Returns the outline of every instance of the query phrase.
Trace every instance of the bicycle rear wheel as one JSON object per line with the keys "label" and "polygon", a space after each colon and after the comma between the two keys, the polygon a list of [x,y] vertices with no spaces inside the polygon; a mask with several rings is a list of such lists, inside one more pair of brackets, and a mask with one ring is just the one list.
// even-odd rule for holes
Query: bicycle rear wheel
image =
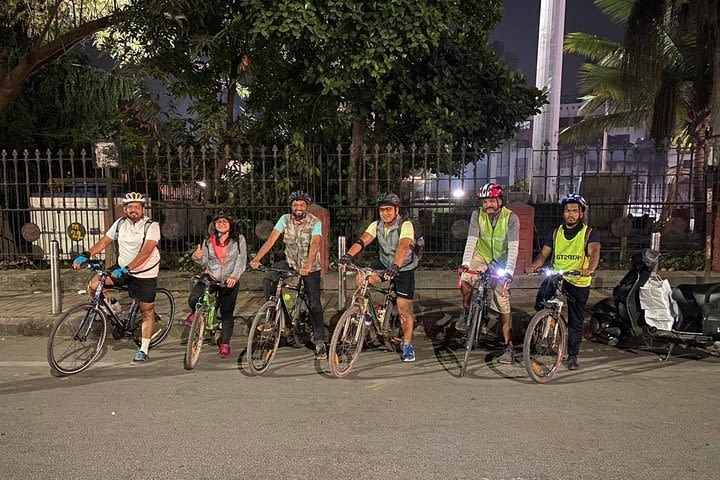
{"label": "bicycle rear wheel", "polygon": [[469,325],[468,326],[465,347],[464,359],[461,368],[460,376],[464,377],[466,373],[470,355],[470,353],[475,346],[478,336],[478,332],[480,324],[480,317],[481,310],[478,305],[474,300],[471,304],[468,314]]}
{"label": "bicycle rear wheel", "polygon": [[523,363],[528,374],[536,383],[544,383],[550,380],[557,372],[562,362],[567,343],[568,331],[566,323],[562,317],[558,319],[554,318],[550,309],[544,309],[536,314],[531,320],[525,335],[523,350]]}
{"label": "bicycle rear wheel", "polygon": [[156,296],[154,305],[155,331],[151,338],[150,347],[154,347],[163,341],[168,335],[174,322],[175,304],[172,294],[166,288],[158,288],[156,291]]}
{"label": "bicycle rear wheel", "polygon": [[386,351],[399,353],[403,335],[399,314],[397,311],[397,306],[391,303],[390,303],[385,306],[385,310],[383,322],[383,340]]}
{"label": "bicycle rear wheel", "polygon": [[277,301],[267,301],[259,310],[256,314],[250,329],[246,351],[249,371],[255,375],[260,375],[268,368],[278,349],[281,337],[281,319],[282,311],[278,309]]}
{"label": "bicycle rear wheel", "polygon": [[194,369],[198,362],[201,350],[203,345],[206,327],[206,313],[204,308],[201,307],[196,309],[195,314],[188,337],[188,340],[184,357],[184,367],[186,370],[190,370]]}
{"label": "bicycle rear wheel", "polygon": [[330,370],[333,375],[339,378],[343,378],[349,375],[350,372],[356,363],[362,350],[363,343],[365,336],[365,326],[361,308],[357,305],[352,305],[340,318],[333,332],[328,356]]}
{"label": "bicycle rear wheel", "polygon": [[54,322],[49,335],[47,349],[47,357],[52,376],[64,376],[78,373],[89,367],[101,352],[107,334],[107,321],[104,313],[91,303],[85,303],[72,308],[64,315]]}

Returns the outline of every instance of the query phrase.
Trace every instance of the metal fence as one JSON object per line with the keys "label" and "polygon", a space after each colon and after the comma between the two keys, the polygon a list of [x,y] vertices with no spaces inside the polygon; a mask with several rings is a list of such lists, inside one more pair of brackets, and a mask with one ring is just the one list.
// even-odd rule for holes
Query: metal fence
{"label": "metal fence", "polygon": [[[149,214],[161,223],[163,257],[167,267],[182,266],[188,252],[206,235],[209,217],[218,209],[230,210],[238,220],[252,252],[256,251],[278,217],[287,210],[286,196],[295,189],[307,190],[319,204],[328,209],[331,221],[330,240],[341,234],[353,239],[376,214],[373,201],[381,191],[394,191],[400,195],[408,213],[421,225],[426,242],[425,264],[457,265],[462,255],[470,213],[478,204],[473,191],[490,180],[505,185],[507,201],[523,201],[535,206],[536,250],[539,238],[562,221],[557,199],[568,192],[581,192],[591,204],[587,218],[603,239],[604,262],[617,263],[627,252],[650,245],[650,232],[663,232],[663,251],[684,253],[703,249],[705,243],[707,203],[705,188],[718,185],[714,168],[705,161],[698,167],[693,149],[632,144],[613,149],[580,148],[534,150],[514,140],[493,153],[445,146],[373,146],[297,149],[293,147],[183,148],[126,153],[118,167],[98,167],[96,159],[84,152],[1,152],[0,157],[0,263],[4,268],[41,266],[47,260],[51,239],[59,240],[63,259],[68,260],[97,241],[121,211],[117,206],[124,191],[142,191],[152,198]],[[714,157],[712,148],[702,151],[706,159]]]}

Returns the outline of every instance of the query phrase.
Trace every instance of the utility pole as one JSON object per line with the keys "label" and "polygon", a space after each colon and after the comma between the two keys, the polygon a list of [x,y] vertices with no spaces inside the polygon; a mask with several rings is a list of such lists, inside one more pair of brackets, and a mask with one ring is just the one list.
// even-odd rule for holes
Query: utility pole
{"label": "utility pole", "polygon": [[539,27],[536,81],[536,88],[549,88],[549,103],[541,108],[541,112],[533,118],[533,136],[532,140],[533,156],[531,164],[530,181],[531,196],[535,200],[555,200],[557,196],[558,156],[557,151],[558,143],[562,68],[565,10],[566,0],[541,0]]}

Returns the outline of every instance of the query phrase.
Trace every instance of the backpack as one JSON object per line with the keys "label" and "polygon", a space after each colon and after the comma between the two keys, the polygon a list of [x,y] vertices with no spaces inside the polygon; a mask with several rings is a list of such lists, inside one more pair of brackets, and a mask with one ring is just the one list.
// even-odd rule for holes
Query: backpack
{"label": "backpack", "polygon": [[[119,257],[119,232],[120,228],[127,219],[127,217],[123,216],[118,221],[117,227],[115,233],[113,241],[113,245],[116,259],[120,258]],[[147,233],[152,223],[154,223],[154,220],[148,219],[144,226],[144,230],[143,239],[140,249],[142,250],[146,239]],[[157,265],[157,263],[147,269],[137,272],[133,272],[134,274],[141,273],[151,270]]]}
{"label": "backpack", "polygon": [[[412,223],[414,232],[414,244],[412,248],[412,251],[418,260],[419,262],[422,258],[423,252],[425,244],[424,237],[422,232],[422,228],[418,222],[412,220],[412,219],[403,217],[397,229],[401,229],[404,223],[408,221]],[[382,220],[378,220],[377,224],[377,228],[382,228]]]}

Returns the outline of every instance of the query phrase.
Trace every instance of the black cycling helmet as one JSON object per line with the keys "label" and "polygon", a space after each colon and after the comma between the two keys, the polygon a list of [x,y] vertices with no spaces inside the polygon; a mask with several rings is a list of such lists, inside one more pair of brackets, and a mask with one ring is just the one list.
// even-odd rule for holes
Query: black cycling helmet
{"label": "black cycling helmet", "polygon": [[213,223],[219,219],[223,218],[227,220],[232,226],[233,222],[233,219],[231,215],[222,210],[220,210],[213,216],[212,221]]}
{"label": "black cycling helmet", "polygon": [[577,203],[580,207],[584,213],[588,205],[585,199],[579,194],[572,193],[564,196],[560,201],[560,205],[564,208],[565,205],[569,203]]}
{"label": "black cycling helmet", "polygon": [[382,194],[378,198],[377,205],[378,207],[386,205],[391,205],[397,207],[401,207],[401,201],[398,195],[391,192],[387,192]]}
{"label": "black cycling helmet", "polygon": [[309,206],[312,202],[312,198],[309,194],[301,190],[298,190],[291,192],[288,198],[288,204],[291,205],[295,201],[300,200],[305,201]]}

